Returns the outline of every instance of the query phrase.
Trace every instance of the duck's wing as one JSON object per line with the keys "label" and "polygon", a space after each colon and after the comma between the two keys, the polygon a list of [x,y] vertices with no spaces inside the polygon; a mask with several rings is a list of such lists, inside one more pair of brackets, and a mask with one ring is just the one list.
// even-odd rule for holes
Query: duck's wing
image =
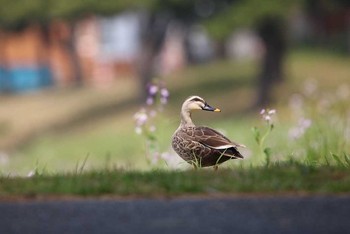
{"label": "duck's wing", "polygon": [[224,155],[232,157],[236,157],[243,158],[243,156],[238,152],[237,147],[245,147],[245,146],[234,142],[230,140],[222,134],[213,129],[206,127],[196,127],[194,131],[194,135],[197,141],[202,144],[213,149],[216,149],[222,151]]}
{"label": "duck's wing", "polygon": [[243,145],[232,141],[222,134],[215,130],[207,127],[196,127],[195,130],[195,137],[196,135],[198,141],[206,144],[207,145],[217,149],[222,149],[230,147],[245,147],[243,148],[247,147]]}

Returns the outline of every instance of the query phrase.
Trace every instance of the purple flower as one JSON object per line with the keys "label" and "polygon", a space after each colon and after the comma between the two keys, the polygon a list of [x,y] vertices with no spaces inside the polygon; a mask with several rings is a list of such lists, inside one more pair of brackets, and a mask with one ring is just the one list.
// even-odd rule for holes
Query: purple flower
{"label": "purple flower", "polygon": [[152,105],[154,102],[154,98],[151,96],[149,96],[146,101],[147,106],[148,105]]}
{"label": "purple flower", "polygon": [[308,128],[311,127],[312,123],[313,122],[309,119],[301,118],[298,122],[297,126],[294,127],[289,130],[289,137],[293,139],[297,139],[303,136]]}
{"label": "purple flower", "polygon": [[160,153],[158,152],[153,152],[151,156],[151,164],[153,164],[153,165],[157,163],[159,161],[160,157]]}
{"label": "purple flower", "polygon": [[157,111],[153,110],[152,109],[149,113],[149,116],[153,118],[154,117],[157,115]]}
{"label": "purple flower", "polygon": [[162,88],[160,92],[161,93],[161,97],[166,98],[170,97],[169,96],[169,92],[166,88]]}
{"label": "purple flower", "polygon": [[152,84],[149,86],[148,93],[149,91],[149,95],[153,96],[157,93],[159,88],[158,87],[157,85]]}
{"label": "purple flower", "polygon": [[313,122],[309,119],[306,119],[302,118],[299,122],[299,126],[304,129],[306,129],[310,127],[312,123]]}

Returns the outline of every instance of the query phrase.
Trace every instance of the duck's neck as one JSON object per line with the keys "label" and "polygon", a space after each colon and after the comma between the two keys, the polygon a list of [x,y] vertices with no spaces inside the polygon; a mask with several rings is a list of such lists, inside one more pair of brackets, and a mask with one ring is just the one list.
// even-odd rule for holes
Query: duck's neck
{"label": "duck's neck", "polygon": [[181,111],[181,121],[180,125],[183,127],[195,126],[191,118],[191,112],[189,110],[183,109]]}

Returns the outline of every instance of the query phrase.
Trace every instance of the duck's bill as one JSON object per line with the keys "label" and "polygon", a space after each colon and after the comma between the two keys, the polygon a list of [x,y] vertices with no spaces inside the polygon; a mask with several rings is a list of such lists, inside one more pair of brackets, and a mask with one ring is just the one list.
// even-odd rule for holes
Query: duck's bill
{"label": "duck's bill", "polygon": [[205,105],[202,109],[206,111],[222,112],[221,111],[221,110],[217,108],[211,107],[210,105],[206,104]]}

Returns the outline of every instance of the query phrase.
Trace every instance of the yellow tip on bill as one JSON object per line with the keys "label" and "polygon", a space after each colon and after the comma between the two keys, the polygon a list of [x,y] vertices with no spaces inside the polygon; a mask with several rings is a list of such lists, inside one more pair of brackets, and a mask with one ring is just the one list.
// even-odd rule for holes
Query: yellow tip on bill
{"label": "yellow tip on bill", "polygon": [[213,110],[215,111],[213,112],[221,112],[221,110],[217,108]]}

